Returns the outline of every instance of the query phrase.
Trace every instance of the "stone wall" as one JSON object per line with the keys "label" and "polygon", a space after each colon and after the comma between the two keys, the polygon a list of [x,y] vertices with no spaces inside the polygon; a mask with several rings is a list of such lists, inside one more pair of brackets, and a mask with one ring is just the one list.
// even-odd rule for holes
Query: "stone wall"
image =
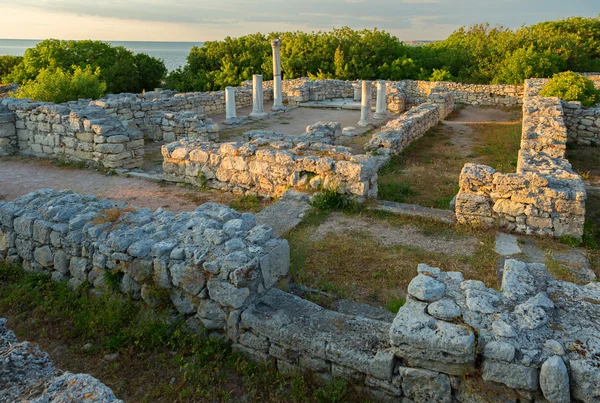
{"label": "stone wall", "polygon": [[348,148],[315,142],[303,142],[298,139],[286,138],[282,140],[267,139],[263,136],[247,142],[214,143],[191,139],[184,140],[163,146],[162,151],[164,159],[163,168],[165,179],[174,182],[183,182],[198,186],[231,191],[237,194],[256,195],[264,197],[279,197],[290,187],[321,189],[333,189],[345,194],[361,197],[377,197],[377,170],[380,163],[378,158],[365,155],[353,155]]}
{"label": "stone wall", "polygon": [[322,379],[342,377],[382,401],[442,402],[503,401],[597,402],[600,397],[600,326],[594,318],[600,317],[600,288],[595,282],[584,286],[554,280],[543,265],[507,260],[502,270],[501,292],[487,287],[480,281],[465,280],[460,272],[449,272],[419,264],[416,277],[409,283],[407,301],[392,321],[351,315],[329,310],[273,286],[288,274],[289,248],[286,241],[272,237],[272,228],[255,225],[255,217],[210,202],[193,212],[176,215],[163,210],[123,210],[123,205],[63,191],[42,190],[0,205],[0,260],[23,264],[25,270],[50,273],[55,281],[67,281],[72,288],[88,281],[94,291],[117,285],[116,290],[153,306],[162,298],[169,298],[193,330],[224,335],[235,349],[260,362],[273,364],[282,372],[308,369]]}
{"label": "stone wall", "polygon": [[435,126],[438,122],[446,117],[454,109],[454,99],[451,93],[444,92],[440,89],[434,89],[426,102],[412,108],[395,119],[390,121],[377,132],[373,134],[372,138],[365,146],[365,150],[379,154],[394,155],[399,153],[408,145],[413,141],[421,137],[431,128]]}
{"label": "stone wall", "polygon": [[472,164],[466,164],[461,173],[459,181],[460,189],[456,201],[456,217],[460,223],[476,226],[486,226],[499,225],[513,231],[530,234],[558,236],[567,235],[579,238],[583,235],[586,193],[584,185],[579,175],[574,172],[565,157],[567,138],[567,129],[564,122],[564,114],[561,102],[558,98],[545,98],[537,96],[543,80],[527,80],[525,84],[525,95],[523,109],[523,124],[521,146],[516,173],[500,173],[487,166]]}
{"label": "stone wall", "polygon": [[14,113],[10,112],[6,106],[0,103],[0,156],[8,156],[16,153],[18,149],[18,142],[15,125],[15,117]]}
{"label": "stone wall", "polygon": [[123,293],[152,305],[169,298],[180,313],[186,315],[191,323],[198,320],[208,330],[226,331],[228,324],[236,324],[241,310],[287,275],[289,263],[289,247],[286,240],[273,238],[273,229],[263,226],[257,226],[255,216],[247,213],[241,214],[227,207],[213,203],[203,204],[194,211],[176,214],[160,209],[153,212],[147,209],[126,209],[125,205],[65,191],[44,189],[19,198],[10,203],[0,203],[0,260],[23,265],[26,271],[47,273],[56,281],[68,281],[69,287],[77,287],[87,280],[94,291],[116,286]]}
{"label": "stone wall", "polygon": [[57,402],[85,402],[124,403],[116,398],[111,390],[95,378],[86,374],[74,374],[61,371],[54,366],[47,353],[43,352],[36,343],[24,342],[19,342],[13,332],[6,328],[6,319],[0,318],[0,386],[0,402],[27,402],[34,403]]}
{"label": "stone wall", "polygon": [[490,85],[468,84],[449,82],[437,82],[410,80],[404,80],[400,82],[409,96],[414,97],[428,97],[432,89],[437,88],[442,88],[454,95],[455,102],[463,104],[493,106],[506,106],[522,104],[523,92],[523,86],[507,85]]}
{"label": "stone wall", "polygon": [[163,141],[167,143],[179,140],[185,138],[198,138],[207,141],[218,141],[219,137],[219,129],[218,125],[214,124],[211,119],[193,112],[167,112],[155,115],[149,118],[149,125],[146,125],[146,136],[153,141]]}
{"label": "stone wall", "polygon": [[587,108],[582,106],[580,102],[569,102],[563,101],[562,105],[563,107],[568,134],[568,140],[579,145],[591,145],[596,146],[600,145],[600,108]]}
{"label": "stone wall", "polygon": [[[108,168],[132,168],[141,166],[144,151],[143,146],[144,142],[142,133],[132,129],[116,118],[108,116],[104,111],[98,108],[35,102],[28,100],[7,98],[2,101],[3,109],[10,113],[2,113],[1,131],[6,137],[0,136],[0,140],[5,146],[0,147],[3,153],[16,152],[26,155],[91,163]],[[14,122],[10,122],[12,114]],[[5,139],[10,139],[8,143]]]}

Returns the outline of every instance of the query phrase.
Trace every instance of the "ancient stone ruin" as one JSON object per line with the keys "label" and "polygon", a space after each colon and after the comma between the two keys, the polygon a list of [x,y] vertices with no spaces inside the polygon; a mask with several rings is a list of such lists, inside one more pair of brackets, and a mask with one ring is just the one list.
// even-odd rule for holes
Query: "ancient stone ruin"
{"label": "ancient stone ruin", "polygon": [[[119,291],[152,306],[160,294],[155,291],[163,289],[190,327],[224,335],[236,349],[261,362],[270,362],[283,372],[304,368],[326,377],[343,376],[381,400],[398,401],[403,398],[416,402],[468,401],[490,393],[504,401],[533,401],[543,398],[551,402],[594,402],[600,399],[600,327],[595,319],[600,315],[600,288],[596,282],[583,286],[553,279],[543,264],[530,264],[508,259],[503,267],[501,291],[492,290],[479,281],[464,280],[463,275],[419,264],[416,277],[409,283],[407,301],[392,322],[328,310],[288,292],[276,286],[288,276],[289,252],[287,241],[274,237],[271,227],[256,225],[255,217],[210,202],[192,212],[175,215],[163,210],[118,210],[121,214],[107,214],[125,206],[65,191],[40,190],[9,203],[0,203],[0,260],[22,264],[25,270],[43,272],[74,287],[87,280],[96,291],[107,288],[106,270],[120,272]],[[8,393],[16,396],[31,382],[24,376],[9,379]],[[17,356],[9,352],[4,358],[8,369],[17,364]],[[50,366],[48,380],[54,376]]]}

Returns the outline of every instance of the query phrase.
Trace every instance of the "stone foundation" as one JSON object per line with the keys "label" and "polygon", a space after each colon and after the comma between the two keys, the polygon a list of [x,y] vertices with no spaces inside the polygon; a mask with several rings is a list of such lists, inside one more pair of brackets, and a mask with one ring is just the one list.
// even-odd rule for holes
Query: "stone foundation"
{"label": "stone foundation", "polygon": [[493,401],[597,402],[600,398],[600,326],[594,319],[600,315],[600,289],[596,283],[581,286],[553,279],[544,265],[507,260],[502,270],[501,292],[487,287],[480,281],[465,280],[460,272],[447,272],[422,264],[408,287],[407,301],[391,322],[383,317],[373,318],[350,315],[330,310],[274,287],[279,279],[287,277],[290,251],[286,241],[272,237],[272,228],[256,226],[253,214],[242,214],[210,202],[193,212],[176,215],[163,210],[119,210],[124,206],[64,191],[41,190],[0,206],[0,260],[24,265],[25,270],[50,273],[55,281],[67,281],[72,288],[89,281],[93,291],[109,287],[108,275],[119,278],[118,290],[152,306],[163,297],[169,298],[191,327],[224,335],[236,350],[261,363],[272,363],[282,372],[309,370],[323,380],[341,376],[379,400],[418,403],[480,401],[492,396]]}
{"label": "stone foundation", "polygon": [[3,154],[18,152],[25,155],[89,163],[107,168],[133,168],[141,166],[144,152],[144,142],[142,133],[129,127],[116,118],[108,116],[102,109],[87,107],[72,107],[67,104],[60,105],[7,98],[2,101],[3,109],[9,113],[0,113],[2,117],[0,125],[0,144],[6,144],[0,148]]}
{"label": "stone foundation", "polygon": [[[362,198],[377,196],[377,170],[381,163],[380,158],[364,155],[353,155],[348,148],[310,140],[310,136],[286,136],[280,133],[249,132],[249,142],[214,143],[188,139],[166,145],[162,149],[164,178],[170,181],[189,183],[193,185],[231,191],[237,194],[254,195],[265,197],[279,197],[290,187],[336,190],[341,193]],[[319,135],[316,140],[321,140],[323,135]]]}
{"label": "stone foundation", "polygon": [[527,80],[523,109],[523,129],[517,169],[517,173],[509,174],[498,173],[490,167],[473,164],[466,164],[461,173],[459,181],[460,189],[456,201],[456,215],[458,222],[474,226],[486,226],[499,225],[512,231],[529,234],[546,235],[559,237],[565,235],[581,238],[585,219],[585,207],[586,191],[580,176],[574,172],[565,157],[567,138],[567,129],[564,122],[564,114],[561,102],[558,98],[544,98],[537,95],[542,82],[538,80]]}
{"label": "stone foundation", "polygon": [[390,121],[378,132],[374,133],[371,139],[365,146],[365,150],[379,154],[390,155],[399,154],[408,144],[424,135],[428,130],[437,125],[439,121],[445,118],[454,108],[454,100],[452,94],[436,90],[429,95],[427,102],[412,108],[402,114],[396,119]]}
{"label": "stone foundation", "polygon": [[493,106],[509,106],[523,103],[523,86],[509,85],[489,85],[467,84],[448,82],[436,82],[412,80],[402,80],[402,87],[409,96],[425,98],[429,96],[431,92],[434,88],[441,88],[453,95],[455,102],[462,104]]}

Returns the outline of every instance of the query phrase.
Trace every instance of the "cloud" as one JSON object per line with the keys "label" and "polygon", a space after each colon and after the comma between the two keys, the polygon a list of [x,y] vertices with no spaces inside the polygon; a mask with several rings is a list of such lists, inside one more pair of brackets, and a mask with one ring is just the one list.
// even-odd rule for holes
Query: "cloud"
{"label": "cloud", "polygon": [[[230,35],[236,36],[259,30],[263,32],[298,29],[309,30],[324,30],[342,26],[354,28],[381,28],[396,34],[403,33],[403,39],[425,38],[430,39],[443,37],[459,26],[485,22],[513,27],[549,19],[555,19],[575,14],[590,16],[597,16],[597,0],[572,0],[568,3],[561,0],[333,0],[306,0],[293,2],[280,0],[180,0],[167,2],[163,0],[25,0],[0,0],[0,7],[3,11],[3,21],[10,20],[10,10],[21,9],[33,13],[49,15],[46,26],[49,31],[54,26],[52,16],[71,16],[75,19],[100,22],[116,26],[126,22],[128,26],[135,26],[141,36],[144,24],[158,24],[165,29],[179,29],[182,33],[196,32],[197,37],[180,40],[202,40]],[[62,32],[69,27],[55,27]],[[406,38],[411,32],[417,36]],[[61,24],[69,18],[60,18]],[[14,38],[15,33],[6,33]],[[0,37],[4,30],[0,28]]]}

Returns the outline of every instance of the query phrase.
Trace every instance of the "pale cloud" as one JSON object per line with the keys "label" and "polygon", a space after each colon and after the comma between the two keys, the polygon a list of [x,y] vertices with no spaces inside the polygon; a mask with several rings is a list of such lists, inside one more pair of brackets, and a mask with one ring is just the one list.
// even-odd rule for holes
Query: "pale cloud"
{"label": "pale cloud", "polygon": [[151,40],[200,41],[218,39],[228,36],[239,36],[247,33],[295,30],[327,30],[335,27],[348,26],[356,29],[377,27],[388,31],[404,39],[441,39],[460,26],[484,22],[512,27],[575,15],[596,16],[599,12],[596,0],[572,0],[568,2],[561,0],[307,0],[293,2],[278,0],[180,0],[167,2],[163,0],[21,0],[0,0],[3,22],[0,26],[0,38],[42,38],[53,37],[75,39],[87,38],[111,40]]}

